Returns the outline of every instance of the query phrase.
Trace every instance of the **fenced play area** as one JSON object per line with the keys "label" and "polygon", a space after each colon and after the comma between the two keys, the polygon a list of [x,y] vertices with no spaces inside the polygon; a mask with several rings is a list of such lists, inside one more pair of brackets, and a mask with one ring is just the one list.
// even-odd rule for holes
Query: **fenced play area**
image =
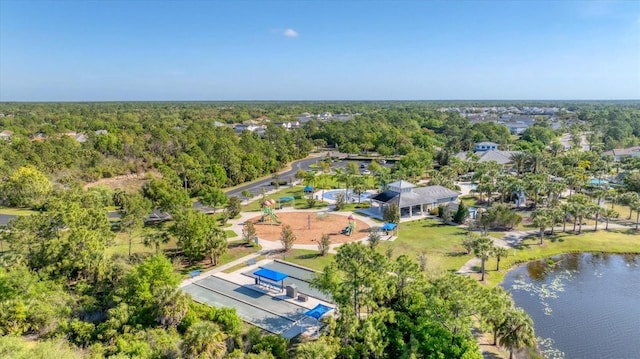
{"label": "fenced play area", "polygon": [[[368,237],[369,233],[369,225],[362,221],[356,218],[334,213],[305,211],[303,212],[282,212],[271,210],[267,208],[262,215],[249,219],[256,224],[257,236],[261,239],[273,241],[279,241],[281,232],[281,224],[286,224],[290,225],[297,239],[295,244],[316,244],[321,238],[323,234],[330,234],[332,243],[344,243],[359,240]],[[343,231],[348,227],[352,229],[349,231]]]}

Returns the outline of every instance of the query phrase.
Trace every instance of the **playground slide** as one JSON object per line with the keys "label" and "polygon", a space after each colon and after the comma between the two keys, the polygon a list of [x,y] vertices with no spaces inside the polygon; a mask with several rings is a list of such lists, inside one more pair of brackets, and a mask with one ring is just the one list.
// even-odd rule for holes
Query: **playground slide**
{"label": "playground slide", "polygon": [[263,210],[263,214],[260,219],[259,223],[266,223],[267,221],[270,223],[280,224],[281,223],[278,217],[275,213],[272,208],[266,207],[265,207],[261,210]]}

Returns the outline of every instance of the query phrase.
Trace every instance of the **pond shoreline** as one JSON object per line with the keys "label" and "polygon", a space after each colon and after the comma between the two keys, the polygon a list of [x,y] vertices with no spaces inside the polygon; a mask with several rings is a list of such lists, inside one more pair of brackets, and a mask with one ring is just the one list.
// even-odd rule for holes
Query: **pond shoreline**
{"label": "pond shoreline", "polygon": [[[633,345],[633,338],[637,336],[634,315],[628,316],[639,303],[634,293],[640,289],[640,281],[638,276],[640,252],[614,251],[577,251],[555,254],[521,263],[511,268],[500,285],[511,294],[515,304],[523,309],[532,317],[536,330],[539,351],[549,357],[583,357],[594,350],[602,350],[594,357],[634,357],[640,354],[640,347]],[[611,346],[606,348],[588,348],[598,338],[608,336],[623,338],[621,344],[609,339]],[[602,308],[601,303],[606,301],[609,305],[607,309]],[[607,353],[615,347],[617,351],[613,356]],[[544,259],[552,259],[552,263]]]}

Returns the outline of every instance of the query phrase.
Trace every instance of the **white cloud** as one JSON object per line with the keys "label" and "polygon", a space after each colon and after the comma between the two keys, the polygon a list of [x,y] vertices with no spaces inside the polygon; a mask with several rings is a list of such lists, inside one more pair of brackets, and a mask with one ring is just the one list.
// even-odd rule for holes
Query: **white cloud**
{"label": "white cloud", "polygon": [[298,32],[293,29],[289,28],[282,32],[283,35],[287,37],[294,38],[299,36]]}

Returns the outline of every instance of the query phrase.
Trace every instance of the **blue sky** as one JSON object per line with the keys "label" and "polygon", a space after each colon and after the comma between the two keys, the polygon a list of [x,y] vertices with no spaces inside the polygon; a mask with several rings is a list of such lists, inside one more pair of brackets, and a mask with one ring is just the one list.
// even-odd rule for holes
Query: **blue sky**
{"label": "blue sky", "polygon": [[0,101],[107,101],[130,100],[427,100],[452,99],[640,99],[640,1],[241,1],[58,1],[0,0]]}

